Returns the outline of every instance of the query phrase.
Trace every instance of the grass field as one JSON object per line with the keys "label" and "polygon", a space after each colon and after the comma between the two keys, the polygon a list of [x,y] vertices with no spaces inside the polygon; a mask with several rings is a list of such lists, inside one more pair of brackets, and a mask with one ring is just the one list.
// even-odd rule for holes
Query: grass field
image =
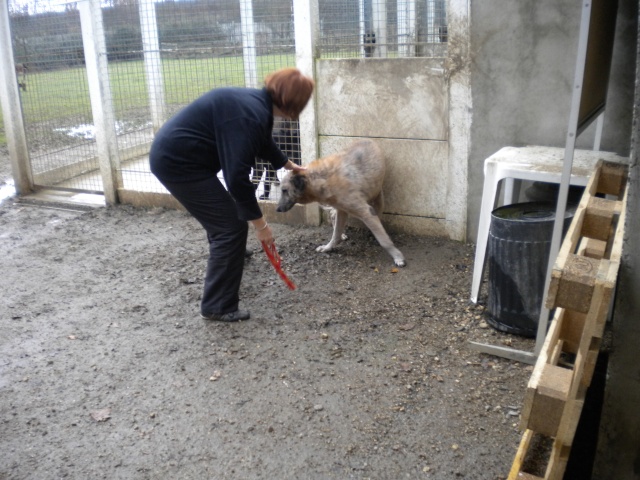
{"label": "grass field", "polygon": [[[85,67],[77,67],[61,70],[42,72],[30,72],[26,77],[27,91],[21,91],[23,113],[26,125],[44,122],[63,125],[80,120],[91,124],[91,108]],[[188,103],[210,89],[223,86],[245,86],[242,55],[192,59],[163,59],[162,64],[165,99],[168,106],[180,106]],[[115,111],[118,118],[126,118],[128,110],[139,111],[148,107],[144,66],[142,61],[130,61],[126,62],[109,62],[109,76]],[[295,54],[277,54],[257,57],[259,84],[269,72],[295,64]],[[2,112],[0,112],[0,145],[6,145]]]}

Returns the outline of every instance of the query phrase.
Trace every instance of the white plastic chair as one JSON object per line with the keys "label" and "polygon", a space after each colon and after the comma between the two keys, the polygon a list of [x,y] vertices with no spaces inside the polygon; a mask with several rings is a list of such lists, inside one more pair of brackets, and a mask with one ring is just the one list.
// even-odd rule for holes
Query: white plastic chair
{"label": "white plastic chair", "polygon": [[[484,271],[491,216],[491,212],[499,205],[500,183],[504,180],[504,192],[502,205],[516,203],[519,197],[521,181],[525,180],[559,184],[561,179],[565,149],[541,146],[528,146],[524,147],[505,147],[486,159],[484,165],[484,176],[485,176],[480,214],[470,301],[477,303]],[[623,163],[623,158],[614,153],[589,150],[575,150],[570,180],[571,185],[582,186],[586,185],[598,159]]]}

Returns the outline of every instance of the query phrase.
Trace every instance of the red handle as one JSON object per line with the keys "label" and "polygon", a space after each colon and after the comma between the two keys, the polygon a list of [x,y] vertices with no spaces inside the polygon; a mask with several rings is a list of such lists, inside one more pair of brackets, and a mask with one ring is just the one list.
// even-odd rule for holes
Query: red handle
{"label": "red handle", "polygon": [[292,282],[284,272],[281,266],[281,258],[276,249],[275,243],[272,243],[269,247],[263,240],[262,245],[264,250],[268,258],[274,267],[276,271],[285,283],[290,290],[295,290],[296,288],[295,284]]}

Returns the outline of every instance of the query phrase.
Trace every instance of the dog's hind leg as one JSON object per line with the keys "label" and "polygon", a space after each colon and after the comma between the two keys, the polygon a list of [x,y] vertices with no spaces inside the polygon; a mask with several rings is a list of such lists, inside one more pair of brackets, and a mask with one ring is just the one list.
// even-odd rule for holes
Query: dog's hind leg
{"label": "dog's hind leg", "polygon": [[328,244],[317,247],[315,251],[322,252],[329,252],[343,240],[344,236],[344,231],[346,226],[348,215],[347,213],[341,210],[335,209],[335,217],[333,220],[333,234],[331,239]]}
{"label": "dog's hind leg", "polygon": [[371,206],[375,209],[375,214],[379,216],[382,215],[384,206],[384,201],[383,192],[381,191],[371,202]]}
{"label": "dog's hind leg", "polygon": [[374,235],[378,242],[390,255],[393,259],[396,266],[404,267],[406,264],[403,254],[395,246],[383,226],[378,215],[373,212],[366,212],[368,213],[360,217],[359,217]]}

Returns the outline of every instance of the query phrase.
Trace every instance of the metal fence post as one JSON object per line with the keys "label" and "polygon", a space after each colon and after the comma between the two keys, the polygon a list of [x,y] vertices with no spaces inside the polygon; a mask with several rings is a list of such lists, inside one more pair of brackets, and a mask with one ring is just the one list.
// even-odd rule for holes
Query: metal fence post
{"label": "metal fence post", "polygon": [[243,54],[245,82],[246,87],[256,88],[259,84],[257,76],[256,44],[255,39],[255,26],[253,12],[252,0],[240,0],[241,30],[242,34]]}
{"label": "metal fence post", "polygon": [[100,0],[85,0],[78,2],[81,24],[88,83],[96,137],[97,149],[105,199],[107,204],[114,204],[118,202],[117,189],[123,185],[120,170],[120,165],[115,126],[115,117],[112,100],[112,96],[109,78],[107,53],[103,21]]}
{"label": "metal fence post", "polygon": [[9,151],[12,174],[14,178],[16,191],[20,195],[30,193],[33,189],[33,181],[27,143],[23,114],[21,106],[19,88],[16,78],[16,71],[13,54],[9,18],[8,3],[3,1],[0,5],[0,100],[2,107],[5,133]]}
{"label": "metal fence post", "polygon": [[139,9],[143,47],[144,63],[153,129],[155,133],[162,125],[165,118],[165,104],[163,91],[162,65],[161,61],[155,5],[154,0],[139,0]]}

